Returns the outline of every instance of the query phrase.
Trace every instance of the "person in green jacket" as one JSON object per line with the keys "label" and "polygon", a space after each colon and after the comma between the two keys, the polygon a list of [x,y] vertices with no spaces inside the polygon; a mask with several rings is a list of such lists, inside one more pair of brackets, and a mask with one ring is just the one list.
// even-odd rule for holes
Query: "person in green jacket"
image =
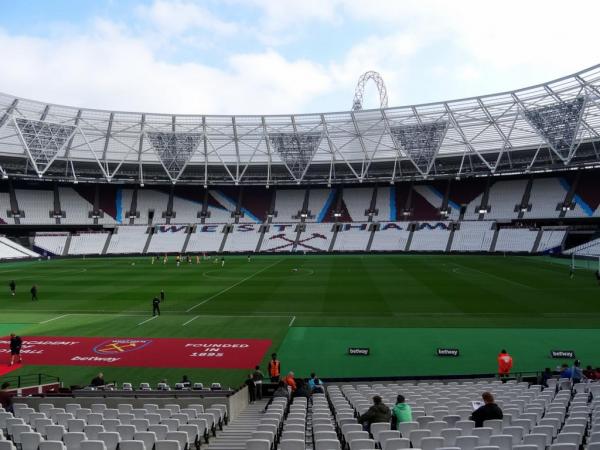
{"label": "person in green jacket", "polygon": [[397,403],[392,409],[391,429],[396,430],[399,428],[399,424],[405,422],[412,422],[412,411],[410,405],[406,404],[404,396],[399,394],[397,397]]}

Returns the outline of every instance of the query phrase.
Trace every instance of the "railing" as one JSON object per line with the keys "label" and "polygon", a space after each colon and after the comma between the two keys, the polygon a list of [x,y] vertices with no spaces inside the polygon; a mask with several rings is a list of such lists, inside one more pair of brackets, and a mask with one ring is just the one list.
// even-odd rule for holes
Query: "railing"
{"label": "railing", "polygon": [[0,381],[3,383],[6,382],[10,383],[10,388],[15,389],[25,387],[34,386],[53,383],[60,383],[60,378],[56,376],[40,373],[38,374],[34,374],[20,375],[9,377],[0,377]]}

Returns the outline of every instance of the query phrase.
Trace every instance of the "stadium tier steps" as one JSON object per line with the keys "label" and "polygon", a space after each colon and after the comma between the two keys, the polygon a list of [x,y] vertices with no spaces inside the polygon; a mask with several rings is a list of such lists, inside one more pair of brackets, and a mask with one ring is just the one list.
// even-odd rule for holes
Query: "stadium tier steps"
{"label": "stadium tier steps", "polygon": [[193,403],[184,408],[177,404],[167,404],[161,408],[156,404],[144,404],[142,408],[135,408],[130,404],[124,403],[113,409],[102,403],[92,404],[90,408],[85,408],[74,401],[63,408],[58,408],[51,404],[40,404],[37,411],[23,403],[14,403],[14,414],[0,408],[0,450],[118,450],[188,450],[197,449],[209,443],[228,421],[227,405],[215,404],[205,409],[203,405]]}

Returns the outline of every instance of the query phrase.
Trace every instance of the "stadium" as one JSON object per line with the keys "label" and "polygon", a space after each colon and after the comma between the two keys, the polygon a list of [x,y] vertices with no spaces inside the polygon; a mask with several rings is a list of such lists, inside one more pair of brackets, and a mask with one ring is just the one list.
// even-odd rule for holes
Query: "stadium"
{"label": "stadium", "polygon": [[[112,450],[257,449],[424,448],[559,450],[595,449],[598,384],[571,376],[541,381],[542,370],[581,360],[586,365],[599,366],[600,192],[600,65],[546,83],[492,95],[389,108],[383,79],[374,71],[362,75],[349,111],[280,115],[176,115],[75,108],[0,93],[0,268],[7,291],[0,305],[1,378],[14,393],[14,412],[0,412],[0,450]],[[327,387],[307,400],[275,400],[264,415],[265,399],[249,404],[248,374],[258,365],[264,373],[273,352],[281,362],[281,374],[307,380],[314,371]],[[387,423],[364,432],[356,417],[368,410],[376,393],[392,407],[401,391],[412,407],[414,419],[395,431]],[[492,391],[505,416],[476,429],[468,419],[483,391]],[[362,109],[364,86],[377,85],[381,108]],[[22,336],[21,364],[9,365],[9,334]],[[496,356],[505,347],[515,360],[511,371],[499,379]],[[92,389],[87,382],[103,371],[106,382]],[[260,387],[269,397],[277,386],[266,381]],[[160,310],[153,311],[153,298],[160,298]]]}

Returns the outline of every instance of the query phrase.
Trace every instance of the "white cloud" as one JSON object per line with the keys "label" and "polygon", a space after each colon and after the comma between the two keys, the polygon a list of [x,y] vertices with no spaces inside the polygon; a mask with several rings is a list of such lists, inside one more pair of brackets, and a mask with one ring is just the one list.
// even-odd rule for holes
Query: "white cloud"
{"label": "white cloud", "polygon": [[209,31],[221,35],[231,35],[239,31],[237,23],[222,20],[208,9],[203,7],[196,3],[180,0],[171,1],[163,0],[155,0],[152,4],[140,6],[136,9],[140,17],[152,26],[160,33],[167,37],[175,37],[200,30]]}
{"label": "white cloud", "polygon": [[3,50],[3,58],[11,63],[5,65],[0,73],[0,86],[8,93],[55,103],[89,107],[156,112],[224,114],[229,113],[282,113],[303,110],[313,97],[321,94],[332,86],[325,70],[312,62],[300,60],[290,61],[273,51],[234,55],[227,60],[225,70],[196,63],[175,64],[159,60],[145,40],[131,37],[107,22],[97,22],[88,35],[58,39],[43,39],[21,36],[12,36],[0,31],[0,46]]}

